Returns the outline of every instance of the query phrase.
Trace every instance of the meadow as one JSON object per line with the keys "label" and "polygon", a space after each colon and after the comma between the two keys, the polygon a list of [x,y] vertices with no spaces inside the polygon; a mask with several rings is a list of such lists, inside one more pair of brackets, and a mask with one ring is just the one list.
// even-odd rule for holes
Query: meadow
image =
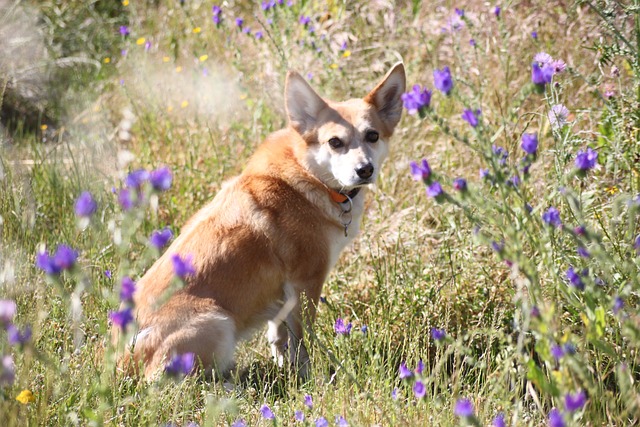
{"label": "meadow", "polygon": [[[432,426],[462,425],[523,426],[634,425],[640,423],[640,220],[640,1],[510,1],[292,1],[50,0],[34,1],[0,0],[0,358],[0,425],[191,425]],[[225,180],[239,173],[249,156],[268,134],[286,126],[282,86],[288,69],[298,70],[321,95],[336,100],[364,96],[397,61],[404,61],[408,80],[404,114],[391,142],[391,154],[369,199],[361,234],[342,256],[325,285],[315,328],[306,332],[313,369],[307,383],[275,365],[263,332],[238,347],[234,385],[170,370],[153,382],[127,377],[116,370],[109,330],[124,321],[117,314],[124,277],[138,279],[163,250],[162,237],[175,236],[188,218],[215,195]]]}

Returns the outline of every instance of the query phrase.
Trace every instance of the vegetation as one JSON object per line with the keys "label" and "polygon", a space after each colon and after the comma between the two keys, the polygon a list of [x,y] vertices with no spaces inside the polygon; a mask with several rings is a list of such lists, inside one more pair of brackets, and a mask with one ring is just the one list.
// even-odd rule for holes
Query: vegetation
{"label": "vegetation", "polygon": [[[640,270],[640,3],[636,1],[549,1],[544,6],[517,0],[494,5],[474,0],[464,3],[408,1],[315,2],[302,0],[266,2],[140,1],[105,2],[0,0],[0,78],[0,100],[4,130],[0,129],[0,424],[5,425],[317,425],[632,425],[639,422]],[[308,337],[313,368],[309,382],[301,384],[292,374],[275,366],[263,333],[239,347],[234,385],[195,376],[167,375],[151,383],[117,374],[108,332],[124,320],[116,315],[124,276],[138,279],[163,249],[153,232],[167,227],[174,233],[235,174],[266,135],[286,125],[282,95],[286,69],[298,69],[323,96],[337,100],[365,95],[393,62],[405,62],[410,86],[404,98],[406,112],[392,140],[392,152],[369,201],[362,234],[344,254],[326,284],[317,322]]]}

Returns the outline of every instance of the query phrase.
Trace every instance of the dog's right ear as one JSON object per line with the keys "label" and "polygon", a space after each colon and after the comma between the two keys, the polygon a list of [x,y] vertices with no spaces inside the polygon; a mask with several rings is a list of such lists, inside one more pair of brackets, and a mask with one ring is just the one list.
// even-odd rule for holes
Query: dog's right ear
{"label": "dog's right ear", "polygon": [[285,86],[285,106],[290,124],[293,128],[303,135],[309,130],[315,127],[318,116],[321,110],[327,107],[326,103],[296,71],[289,71],[287,75]]}

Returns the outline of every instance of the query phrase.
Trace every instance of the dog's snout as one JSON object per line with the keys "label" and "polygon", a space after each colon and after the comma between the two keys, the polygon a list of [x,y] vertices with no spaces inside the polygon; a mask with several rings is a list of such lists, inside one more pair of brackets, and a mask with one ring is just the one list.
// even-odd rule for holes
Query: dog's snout
{"label": "dog's snout", "polygon": [[373,175],[374,169],[373,165],[370,163],[366,163],[368,164],[361,165],[355,170],[358,176],[362,179],[367,179],[371,177]]}

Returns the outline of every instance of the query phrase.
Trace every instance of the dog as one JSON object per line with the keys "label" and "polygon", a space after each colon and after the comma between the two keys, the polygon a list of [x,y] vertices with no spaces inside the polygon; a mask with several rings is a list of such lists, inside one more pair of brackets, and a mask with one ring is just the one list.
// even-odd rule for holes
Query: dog
{"label": "dog", "polygon": [[[139,281],[133,298],[138,328],[127,352],[120,359],[120,365],[137,366],[148,380],[161,371],[172,356],[193,353],[199,366],[210,372],[227,373],[233,366],[236,345],[266,323],[268,340],[275,360],[282,367],[287,359],[300,377],[307,378],[310,367],[308,352],[302,340],[305,329],[313,324],[323,284],[342,251],[358,234],[367,188],[375,183],[382,163],[388,154],[389,140],[402,115],[402,95],[407,87],[404,66],[400,62],[392,67],[380,83],[362,99],[334,102],[321,98],[297,72],[287,73],[284,96],[289,126],[268,136],[256,151],[241,174],[225,183],[218,194],[186,223],[180,234]],[[176,290],[171,257],[177,255],[191,258],[195,272],[184,279],[184,285]]]}

